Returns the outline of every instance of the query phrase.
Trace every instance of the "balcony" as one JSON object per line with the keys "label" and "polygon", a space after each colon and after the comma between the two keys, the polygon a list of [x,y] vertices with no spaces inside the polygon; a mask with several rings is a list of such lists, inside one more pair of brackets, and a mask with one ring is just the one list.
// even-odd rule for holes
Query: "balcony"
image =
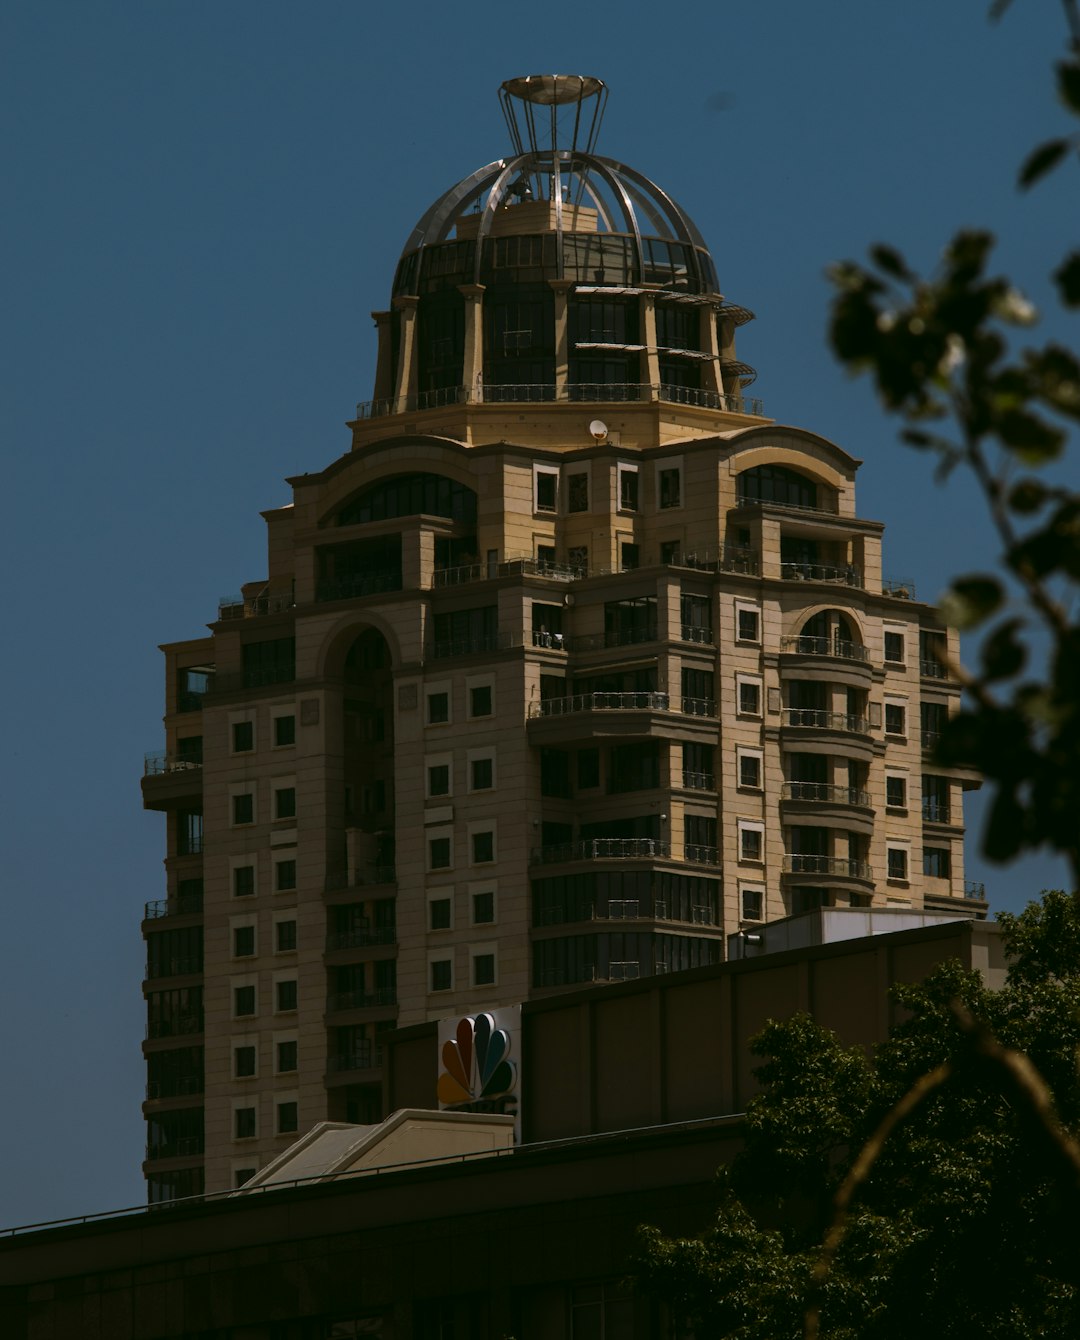
{"label": "balcony", "polygon": [[599,838],[532,849],[529,862],[533,865],[561,864],[580,861],[660,859],[671,858],[670,843],[648,838]]}
{"label": "balcony", "polygon": [[446,659],[481,654],[488,654],[499,651],[519,648],[525,645],[525,635],[520,632],[482,633],[476,637],[433,642],[430,654],[432,659]]}
{"label": "balcony", "polygon": [[693,905],[688,914],[677,915],[665,899],[611,899],[597,903],[567,904],[545,906],[537,913],[534,926],[541,928],[585,922],[619,920],[654,920],[713,926],[720,924],[718,912],[708,905]]}
{"label": "balcony", "polygon": [[864,790],[815,782],[790,781],[784,783],[782,791],[782,800],[870,808],[871,804],[869,793]]}
{"label": "balcony", "polygon": [[648,644],[660,640],[657,628],[652,626],[623,630],[612,630],[601,633],[574,636],[566,639],[568,649],[577,652],[584,652]]}
{"label": "balcony", "polygon": [[951,825],[951,807],[948,802],[928,798],[924,798],[922,802],[922,815],[924,822]]}
{"label": "balcony", "polygon": [[160,978],[199,975],[203,972],[203,961],[201,957],[189,956],[178,956],[161,959],[152,964],[147,964],[145,976],[146,980],[155,980]]}
{"label": "balcony", "polygon": [[327,1068],[330,1073],[337,1073],[347,1071],[376,1069],[382,1065],[383,1055],[382,1046],[368,1046],[367,1048],[341,1053],[332,1054],[328,1057]]}
{"label": "balcony", "polygon": [[324,890],[328,892],[360,886],[375,885],[390,885],[396,883],[396,868],[392,865],[382,865],[366,864],[350,869],[342,869],[332,870],[327,873],[324,884]]}
{"label": "balcony", "polygon": [[780,653],[835,658],[864,663],[870,660],[868,649],[863,645],[843,639],[800,635],[781,639]]}
{"label": "balcony", "polygon": [[199,1034],[204,1032],[204,1015],[201,1010],[191,1012],[180,1012],[172,1016],[154,1020],[148,1023],[146,1035],[148,1040]]}
{"label": "balcony", "polygon": [[331,993],[327,999],[327,1013],[380,1008],[381,1009],[396,1007],[397,1003],[396,988],[382,988],[369,992],[361,991],[350,991]]}
{"label": "balcony", "polygon": [[331,581],[321,581],[317,586],[315,600],[320,603],[359,598],[403,590],[403,578],[401,571],[358,572],[347,578]]}
{"label": "balcony", "polygon": [[624,692],[596,692],[546,700],[530,705],[529,717],[549,718],[594,711],[670,711],[670,697],[667,693],[654,691]]}
{"label": "balcony", "polygon": [[915,583],[909,579],[892,579],[883,579],[882,588],[882,594],[896,599],[915,600]]}
{"label": "balcony", "polygon": [[716,790],[716,780],[714,774],[709,773],[684,770],[682,776],[683,789],[712,791]]}
{"label": "balcony", "polygon": [[483,404],[584,403],[644,403],[659,401],[730,413],[760,416],[764,413],[761,399],[678,386],[668,383],[569,383],[560,387],[552,383],[529,383],[498,385],[488,383],[479,394],[475,388],[459,386],[358,403],[356,407],[357,421],[454,405],[477,407]]}
{"label": "balcony", "polygon": [[145,1091],[146,1101],[152,1101],[167,1098],[198,1095],[204,1092],[204,1076],[194,1075],[177,1076],[159,1080],[151,1080],[147,1082]]}
{"label": "balcony", "polygon": [[920,662],[920,677],[934,679],[945,680],[949,678],[949,671],[947,666],[935,658],[921,657]]}
{"label": "balcony", "polygon": [[862,589],[863,585],[863,575],[861,570],[851,565],[842,565],[838,566],[813,563],[781,561],[781,579],[788,581],[806,581],[842,585]]}
{"label": "balcony", "polygon": [[287,612],[295,606],[295,600],[291,591],[287,593],[265,593],[255,597],[246,598],[242,595],[227,596],[220,599],[218,606],[218,621],[229,621],[257,617]]}
{"label": "balcony", "polygon": [[684,847],[684,858],[687,863],[716,867],[720,866],[722,862],[720,851],[717,847],[699,844],[687,843]]}
{"label": "balcony", "polygon": [[737,493],[736,504],[737,508],[764,508],[810,516],[818,515],[839,516],[839,503],[835,495],[819,490],[819,496],[815,505],[809,505],[750,496],[741,492]]}
{"label": "balcony", "polygon": [[327,951],[391,945],[395,944],[397,939],[396,927],[358,928],[328,932],[326,942]]}
{"label": "balcony", "polygon": [[681,641],[703,645],[715,645],[715,637],[712,629],[683,624],[681,628]]}
{"label": "balcony", "polygon": [[828,876],[852,879],[867,883],[873,883],[872,867],[866,862],[858,859],[841,858],[815,854],[785,854],[782,871],[787,874],[798,875]]}
{"label": "balcony", "polygon": [[167,810],[181,807],[188,803],[196,804],[202,794],[202,779],[203,767],[201,759],[193,759],[163,752],[145,754],[142,784],[143,803],[145,808],[153,810]]}
{"label": "balcony", "polygon": [[964,887],[964,898],[969,900],[986,901],[986,897],[985,884],[980,881],[966,881]]}
{"label": "balcony", "polygon": [[858,715],[847,713],[834,713],[825,710],[789,707],[783,710],[784,725],[788,727],[827,730],[860,735],[869,735],[869,725],[866,719]]}
{"label": "balcony", "polygon": [[195,894],[176,895],[170,898],[146,902],[144,912],[144,920],[151,920],[168,917],[193,915],[201,913],[203,909],[203,895]]}
{"label": "balcony", "polygon": [[183,1136],[146,1146],[146,1162],[175,1158],[202,1155],[204,1151],[204,1138],[200,1136]]}

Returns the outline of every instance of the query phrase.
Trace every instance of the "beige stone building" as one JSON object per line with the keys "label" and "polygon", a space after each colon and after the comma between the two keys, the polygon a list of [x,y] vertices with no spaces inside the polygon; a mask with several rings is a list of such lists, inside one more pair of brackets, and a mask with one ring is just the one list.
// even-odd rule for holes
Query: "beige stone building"
{"label": "beige stone building", "polygon": [[810,431],[771,422],[747,392],[754,370],[736,358],[735,333],[753,314],[723,297],[704,241],[686,214],[646,177],[595,152],[595,130],[606,92],[600,81],[556,76],[509,81],[502,91],[514,152],[470,176],[435,202],[408,239],[379,328],[374,399],[357,407],[350,450],[321,471],[292,478],[293,502],[267,513],[267,573],[221,607],[207,637],[166,645],[165,752],[147,759],[144,803],[168,814],[167,897],[147,907],[147,1173],[154,1201],[237,1185],[319,1120],[372,1122],[383,1114],[382,1034],[401,1026],[555,994],[572,987],[710,965],[725,957],[725,935],[813,907],[913,907],[983,916],[986,903],[963,879],[962,777],[934,766],[926,753],[960,693],[947,669],[958,648],[933,609],[882,576],[882,524],[857,515],[854,456]]}

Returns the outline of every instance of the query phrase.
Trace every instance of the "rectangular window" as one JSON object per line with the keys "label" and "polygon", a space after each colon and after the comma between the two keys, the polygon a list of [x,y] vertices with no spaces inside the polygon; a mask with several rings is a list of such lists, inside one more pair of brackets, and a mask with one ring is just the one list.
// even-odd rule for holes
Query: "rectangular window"
{"label": "rectangular window", "polygon": [[905,660],[905,640],[902,632],[884,631],[884,658],[887,663],[903,664]]}
{"label": "rectangular window", "polygon": [[534,466],[535,512],[557,512],[557,496],[558,472]]}
{"label": "rectangular window", "polygon": [[295,1072],[298,1067],[298,1044],[296,1040],[278,1041],[276,1048],[276,1068],[278,1073]]}
{"label": "rectangular window", "polygon": [[254,749],[254,723],[250,721],[232,723],[232,752],[236,753],[247,752]]}
{"label": "rectangular window", "polygon": [[567,510],[571,513],[587,512],[589,508],[589,491],[588,487],[589,477],[587,473],[576,473],[568,475],[567,494]]}
{"label": "rectangular window", "polygon": [[757,608],[745,606],[738,606],[736,610],[737,622],[737,641],[757,644],[760,640],[760,614]]}
{"label": "rectangular window", "polygon": [[256,1011],[256,989],[253,984],[234,988],[233,995],[233,1017],[241,1017],[254,1015]]}
{"label": "rectangular window", "polygon": [[600,761],[599,748],[585,748],[577,751],[577,788],[584,790],[597,788],[600,784]]}
{"label": "rectangular window", "polygon": [[924,847],[923,856],[923,870],[924,876],[935,878],[949,878],[951,874],[951,865],[950,852],[949,848]]}
{"label": "rectangular window", "polygon": [[681,469],[675,468],[673,469],[661,469],[658,475],[659,491],[659,505],[660,509],[677,508],[681,506]]}
{"label": "rectangular window", "polygon": [[233,1176],[234,1188],[239,1188],[245,1185],[256,1173],[257,1169],[253,1167],[248,1167],[235,1170]]}
{"label": "rectangular window", "polygon": [[294,1101],[277,1103],[277,1129],[279,1133],[295,1133],[298,1128],[298,1104]]}
{"label": "rectangular window", "polygon": [[946,776],[925,774],[922,778],[922,807],[924,820],[940,823],[949,823],[951,816],[951,790],[950,779]]}
{"label": "rectangular window", "polygon": [[255,954],[255,926],[244,926],[233,929],[233,957],[251,956]]}
{"label": "rectangular window", "polygon": [[238,1047],[234,1049],[234,1077],[240,1078],[256,1076],[256,1060],[257,1048],[252,1045]]}
{"label": "rectangular window", "polygon": [[660,548],[660,563],[667,566],[678,566],[680,562],[681,543],[677,540],[661,541]]}
{"label": "rectangular window", "polygon": [[294,951],[297,946],[297,922],[291,919],[276,922],[276,948],[278,952],[287,952]]}
{"label": "rectangular window", "polygon": [[470,717],[484,717],[492,715],[492,689],[490,685],[483,685],[470,688]]}
{"label": "rectangular window", "polygon": [[908,876],[908,853],[905,848],[891,847],[887,849],[887,875],[890,880],[906,881]]}
{"label": "rectangular window", "polygon": [[634,571],[640,566],[640,547],[636,543],[622,542],[620,546],[620,564],[622,571]]}
{"label": "rectangular window", "polygon": [[449,694],[445,692],[437,692],[427,695],[427,718],[428,724],[442,724],[449,721]]}
{"label": "rectangular window", "polygon": [[493,891],[472,894],[472,922],[476,925],[493,923],[495,919],[494,904],[495,896]]}
{"label": "rectangular window", "polygon": [[754,753],[739,751],[738,756],[738,785],[742,788],[760,790],[762,783],[762,755]]}
{"label": "rectangular window", "polygon": [[234,1113],[234,1135],[236,1139],[242,1139],[255,1138],[257,1133],[256,1118],[256,1109],[252,1107],[237,1108]]}
{"label": "rectangular window", "polygon": [[620,467],[618,472],[619,494],[619,510],[623,511],[634,512],[638,511],[638,474],[636,469]]}
{"label": "rectangular window", "polygon": [[904,776],[886,774],[886,803],[889,808],[905,809],[907,804],[907,782]]}
{"label": "rectangular window", "polygon": [[278,788],[274,793],[275,805],[275,812],[274,816],[276,820],[296,818],[296,792],[294,787]]}
{"label": "rectangular window", "polygon": [[756,887],[743,887],[741,891],[741,916],[743,920],[758,921],[763,919],[764,889]]}
{"label": "rectangular window", "polygon": [[296,862],[293,858],[277,862],[275,866],[275,889],[279,892],[292,890],[296,888]]}
{"label": "rectangular window", "polygon": [[493,862],[494,858],[494,833],[490,831],[483,831],[472,834],[472,860],[473,864]]}
{"label": "rectangular window", "polygon": [[429,855],[429,869],[433,870],[451,868],[451,839],[447,837],[429,839],[428,843]]}
{"label": "rectangular window", "polygon": [[232,797],[232,820],[234,825],[246,825],[254,822],[254,795],[250,793],[241,793]]}
{"label": "rectangular window", "polygon": [[471,764],[471,787],[473,791],[490,789],[494,786],[493,775],[493,758],[482,758],[473,760]]}
{"label": "rectangular window", "polygon": [[902,737],[906,735],[906,712],[904,704],[886,700],[884,710],[885,734]]}
{"label": "rectangular window", "polygon": [[278,981],[276,985],[276,1008],[278,1012],[285,1012],[297,1010],[297,981],[292,979]]}
{"label": "rectangular window", "polygon": [[450,795],[450,768],[448,764],[438,764],[429,767],[427,771],[428,781],[428,798]]}
{"label": "rectangular window", "polygon": [[490,985],[495,983],[496,977],[494,953],[489,953],[474,954],[472,958],[472,973],[474,986]]}
{"label": "rectangular window", "polygon": [[255,868],[252,864],[233,868],[233,895],[237,897],[255,895]]}
{"label": "rectangular window", "polygon": [[763,859],[763,829],[758,826],[745,825],[740,823],[739,829],[740,847],[740,861],[759,862]]}
{"label": "rectangular window", "polygon": [[452,922],[452,900],[448,897],[434,898],[429,901],[429,928],[433,931],[450,929]]}
{"label": "rectangular window", "polygon": [[278,747],[289,746],[295,744],[295,716],[291,714],[274,717],[273,721],[274,735],[274,745]]}
{"label": "rectangular window", "polygon": [[440,959],[430,962],[430,979],[432,992],[444,991],[452,989],[452,959]]}
{"label": "rectangular window", "polygon": [[737,682],[738,702],[738,714],[746,716],[761,717],[761,686],[760,681],[746,678],[739,678]]}

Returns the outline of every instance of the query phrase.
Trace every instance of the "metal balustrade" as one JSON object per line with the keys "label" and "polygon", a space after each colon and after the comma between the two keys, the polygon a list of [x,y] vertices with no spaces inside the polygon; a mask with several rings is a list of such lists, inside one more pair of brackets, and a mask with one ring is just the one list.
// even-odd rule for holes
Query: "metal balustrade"
{"label": "metal balustrade", "polygon": [[780,648],[782,653],[819,656],[865,662],[870,660],[868,649],[863,645],[844,639],[803,635],[781,638]]}
{"label": "metal balustrade", "polygon": [[835,713],[823,710],[800,708],[785,708],[784,713],[784,723],[790,727],[824,729],[856,734],[869,734],[869,727],[866,719],[858,715],[843,713]]}
{"label": "metal balustrade", "polygon": [[716,780],[714,775],[710,773],[683,770],[683,788],[694,790],[707,790],[711,791],[716,789]]}
{"label": "metal balustrade", "polygon": [[201,913],[203,909],[203,894],[184,894],[161,900],[150,901],[145,904],[144,919],[148,920]]}
{"label": "metal balustrade", "polygon": [[339,931],[327,932],[326,947],[327,951],[373,946],[392,945],[396,943],[397,934],[396,927],[360,927]]}
{"label": "metal balustrade", "polygon": [[327,999],[327,1012],[339,1012],[364,1009],[392,1007],[397,1005],[397,993],[395,988],[383,988],[366,992],[362,990],[331,993]]}
{"label": "metal balustrade", "polygon": [[719,866],[722,862],[719,848],[707,845],[688,843],[684,845],[684,860],[696,864],[712,866]]}
{"label": "metal balustrade", "polygon": [[396,882],[396,868],[392,865],[362,865],[351,869],[338,869],[329,871],[323,884],[326,892],[362,885],[377,884],[392,884]]}
{"label": "metal balustrade", "polygon": [[270,615],[288,611],[295,606],[295,599],[292,591],[288,593],[264,594],[254,597],[246,598],[242,595],[234,595],[221,597],[218,604],[218,621],[226,621]]}
{"label": "metal balustrade", "polygon": [[816,782],[802,782],[795,781],[783,783],[782,798],[788,800],[870,807],[870,797],[867,791],[849,787],[837,786]]}
{"label": "metal balustrade", "polygon": [[763,402],[760,398],[716,392],[710,389],[685,387],[669,383],[605,383],[568,383],[560,387],[553,383],[485,384],[481,389],[457,386],[399,396],[360,402],[356,405],[356,419],[361,420],[463,404],[548,403],[627,403],[659,401],[740,414],[763,415]]}
{"label": "metal balustrade", "polygon": [[783,868],[785,873],[839,876],[853,878],[868,882],[873,880],[872,868],[866,861],[813,854],[785,854]]}
{"label": "metal balustrade", "polygon": [[883,579],[882,588],[882,594],[893,598],[911,600],[915,600],[915,583],[909,579]]}
{"label": "metal balustrade", "polygon": [[681,627],[681,640],[685,642],[707,645],[712,645],[716,642],[712,628],[695,627],[684,623]]}
{"label": "metal balustrade", "polygon": [[382,1066],[383,1050],[380,1046],[373,1048],[343,1053],[332,1054],[328,1057],[327,1068],[329,1072],[335,1072],[373,1069]]}
{"label": "metal balustrade", "polygon": [[947,666],[935,658],[922,657],[920,661],[920,675],[925,678],[946,679],[950,676]]}
{"label": "metal balustrade", "polygon": [[951,808],[949,803],[924,798],[922,804],[922,816],[924,821],[936,823],[947,824],[951,823]]}
{"label": "metal balustrade", "polygon": [[965,899],[979,900],[985,901],[986,896],[985,891],[985,884],[980,881],[966,881],[964,887],[964,895]]}
{"label": "metal balustrade", "polygon": [[146,1085],[145,1095],[148,1102],[165,1098],[196,1095],[204,1092],[204,1077],[200,1075],[189,1075],[159,1080],[149,1080]]}
{"label": "metal balustrade", "polygon": [[765,507],[805,514],[821,514],[833,516],[840,514],[838,500],[830,496],[819,497],[816,503],[812,505],[751,496],[741,491],[737,491],[736,503],[737,507]]}
{"label": "metal balustrade", "polygon": [[534,865],[555,864],[578,861],[670,858],[671,853],[670,844],[656,839],[640,838],[599,838],[589,840],[560,844],[533,849],[529,861]]}
{"label": "metal balustrade", "polygon": [[144,754],[144,776],[157,776],[175,773],[201,771],[203,767],[202,759],[195,759],[161,751]]}
{"label": "metal balustrade", "polygon": [[533,717],[553,717],[593,711],[616,710],[627,711],[670,711],[670,697],[667,693],[654,691],[633,692],[594,692],[544,700],[530,705],[529,714]]}
{"label": "metal balustrade", "polygon": [[840,584],[862,589],[863,585],[863,575],[861,570],[851,565],[828,565],[816,563],[794,562],[781,561],[781,576],[783,580],[794,581],[807,581]]}
{"label": "metal balustrade", "polygon": [[431,647],[431,655],[433,659],[447,659],[463,656],[496,652],[525,646],[525,635],[520,632],[499,632],[478,635],[473,637],[434,642]]}

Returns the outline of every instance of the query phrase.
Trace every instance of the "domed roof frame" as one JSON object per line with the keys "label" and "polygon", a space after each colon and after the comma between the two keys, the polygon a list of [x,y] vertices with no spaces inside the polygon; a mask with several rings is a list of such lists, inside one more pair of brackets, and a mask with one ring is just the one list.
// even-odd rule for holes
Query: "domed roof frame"
{"label": "domed roof frame", "polygon": [[[704,280],[698,249],[709,252],[699,229],[673,198],[641,173],[616,160],[585,152],[557,151],[559,177],[577,178],[580,201],[587,192],[608,231],[633,237],[639,273],[644,272],[645,260],[639,211],[649,221],[644,235],[689,246],[697,290],[704,291]],[[479,243],[490,234],[497,210],[513,198],[509,187],[519,179],[537,175],[552,176],[556,157],[549,151],[528,152],[492,162],[462,179],[439,197],[417,222],[403,248],[402,257],[427,246],[445,242],[460,216],[474,203],[489,193],[476,236]],[[589,176],[593,173],[607,185],[623,216],[622,227],[616,227],[601,195],[589,187]],[[556,233],[563,233],[561,193],[555,194]],[[482,249],[478,245],[475,265],[478,282]],[[557,249],[560,276],[563,263],[561,246]]]}

